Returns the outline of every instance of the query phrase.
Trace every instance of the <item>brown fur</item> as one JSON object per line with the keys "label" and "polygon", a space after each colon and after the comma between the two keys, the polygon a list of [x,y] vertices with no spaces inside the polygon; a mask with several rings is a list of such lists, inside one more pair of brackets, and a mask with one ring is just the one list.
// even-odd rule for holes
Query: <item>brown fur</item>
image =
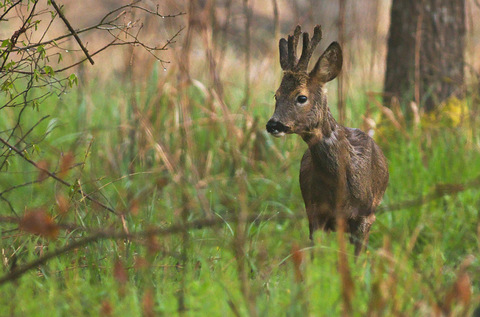
{"label": "brown fur", "polygon": [[[337,123],[328,108],[326,95],[324,88],[325,83],[335,78],[342,68],[342,55],[340,46],[335,42],[331,44],[319,59],[311,72],[307,74],[308,60],[303,59],[300,66],[296,57],[296,43],[301,32],[298,26],[293,36],[289,36],[288,42],[284,39],[280,40],[281,65],[285,72],[280,86],[276,93],[276,106],[274,114],[267,125],[267,130],[276,136],[285,133],[295,133],[300,135],[308,146],[301,163],[300,176],[300,184],[308,218],[311,240],[315,230],[335,231],[339,216],[347,222],[346,228],[351,235],[351,241],[355,246],[355,254],[359,254],[363,245],[367,245],[370,227],[375,220],[375,211],[381,201],[387,186],[389,174],[386,160],[380,148],[369,136],[360,130],[344,127]],[[317,25],[312,41],[308,44],[308,34],[303,36],[304,42],[303,49],[310,51],[301,53],[309,58],[319,40],[318,35],[322,33]],[[307,102],[301,103],[297,98],[301,95],[307,97]]]}

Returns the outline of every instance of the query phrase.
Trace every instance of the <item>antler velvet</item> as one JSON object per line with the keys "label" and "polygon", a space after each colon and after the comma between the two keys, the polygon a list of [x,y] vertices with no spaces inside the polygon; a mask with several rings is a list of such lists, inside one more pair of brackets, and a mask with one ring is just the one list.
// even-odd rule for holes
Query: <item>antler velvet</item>
{"label": "antler velvet", "polygon": [[300,34],[302,34],[300,26],[298,24],[293,34],[288,36],[288,41],[284,38],[281,39],[279,43],[280,61],[281,66],[284,71],[305,72],[307,71],[309,61],[315,49],[322,37],[321,27],[319,25],[315,26],[313,35],[310,41],[307,31],[303,33],[303,44],[302,53],[300,59],[297,59],[296,52]]}

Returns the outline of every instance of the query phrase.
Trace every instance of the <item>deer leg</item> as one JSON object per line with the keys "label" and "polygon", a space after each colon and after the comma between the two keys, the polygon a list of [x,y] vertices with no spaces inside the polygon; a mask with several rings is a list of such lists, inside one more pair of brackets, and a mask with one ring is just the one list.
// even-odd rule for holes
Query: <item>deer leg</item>
{"label": "deer leg", "polygon": [[311,260],[313,263],[314,257],[314,251],[315,241],[313,236],[314,236],[315,231],[322,229],[323,226],[319,220],[318,217],[316,217],[314,213],[308,213],[309,227],[309,228],[310,247],[312,247],[311,254]]}
{"label": "deer leg", "polygon": [[367,248],[369,239],[370,228],[376,219],[375,213],[371,213],[368,217],[363,218],[361,222],[354,233],[352,233],[351,240],[355,247],[355,256],[358,256],[363,250]]}
{"label": "deer leg", "polygon": [[312,242],[313,242],[313,236],[315,231],[321,228],[318,220],[316,216],[315,218],[315,214],[314,212],[310,212],[307,210],[308,219],[309,223],[309,237]]}
{"label": "deer leg", "polygon": [[313,224],[313,223],[309,218],[309,238],[311,241],[313,245],[313,234],[315,230]]}
{"label": "deer leg", "polygon": [[364,244],[363,243],[365,237],[363,237],[363,233],[361,232],[355,232],[357,233],[352,233],[350,240],[351,242],[354,246],[354,253],[356,257],[362,252]]}
{"label": "deer leg", "polygon": [[315,243],[313,237],[313,235],[316,229],[314,224],[315,222],[314,220],[309,217],[309,236],[310,242],[309,246],[311,247],[310,254],[310,259],[313,263],[314,259],[314,249]]}

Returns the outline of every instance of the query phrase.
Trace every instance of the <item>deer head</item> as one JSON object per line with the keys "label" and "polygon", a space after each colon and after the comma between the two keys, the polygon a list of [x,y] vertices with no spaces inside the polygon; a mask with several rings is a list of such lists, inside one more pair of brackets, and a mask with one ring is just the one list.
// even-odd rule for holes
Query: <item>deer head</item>
{"label": "deer head", "polygon": [[307,32],[303,32],[303,47],[301,57],[297,59],[296,49],[301,32],[300,26],[296,27],[294,34],[288,36],[288,41],[283,38],[279,41],[280,63],[284,73],[280,86],[275,94],[276,101],[274,114],[268,122],[266,126],[268,132],[277,137],[292,133],[296,133],[303,136],[312,133],[315,129],[320,128],[328,113],[327,99],[324,84],[336,78],[342,67],[342,52],[340,46],[337,42],[333,42],[320,57],[312,70],[308,74],[307,70],[309,61],[322,36],[321,28],[317,25],[314,29],[314,33],[311,40]]}

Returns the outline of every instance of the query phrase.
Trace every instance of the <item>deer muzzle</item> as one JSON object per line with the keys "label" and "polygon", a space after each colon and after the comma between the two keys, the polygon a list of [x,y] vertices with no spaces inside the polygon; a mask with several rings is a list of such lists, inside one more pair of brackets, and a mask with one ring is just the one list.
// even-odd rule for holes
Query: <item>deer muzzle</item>
{"label": "deer muzzle", "polygon": [[285,134],[290,132],[290,128],[282,123],[273,119],[270,119],[267,123],[266,128],[267,132],[271,134],[276,137],[280,137],[285,135]]}

